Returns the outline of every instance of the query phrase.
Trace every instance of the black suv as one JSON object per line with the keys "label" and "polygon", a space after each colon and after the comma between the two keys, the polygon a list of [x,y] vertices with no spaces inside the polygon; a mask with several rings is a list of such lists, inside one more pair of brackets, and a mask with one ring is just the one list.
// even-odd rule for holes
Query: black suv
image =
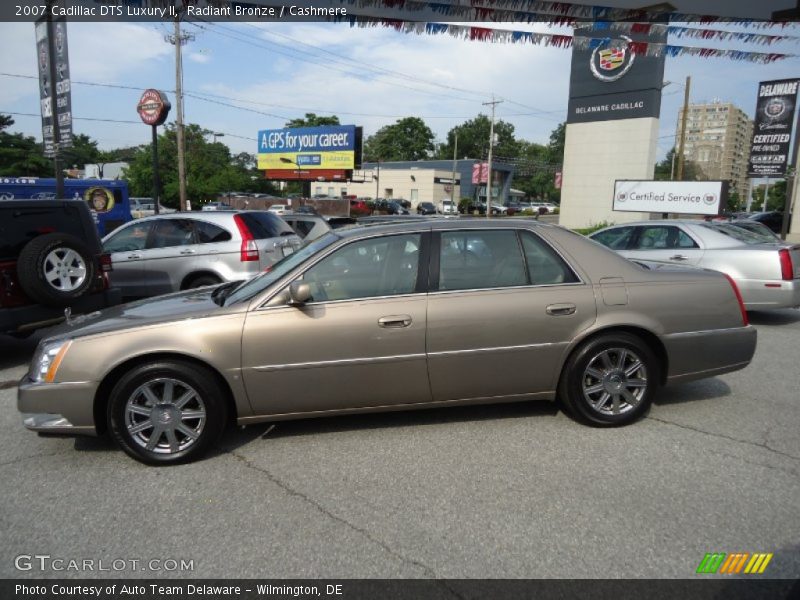
{"label": "black suv", "polygon": [[0,333],[24,334],[37,328],[57,323],[65,319],[67,312],[76,314],[97,310],[120,303],[121,295],[119,289],[110,289],[107,272],[111,270],[110,256],[103,252],[97,229],[87,205],[81,200],[0,200]]}

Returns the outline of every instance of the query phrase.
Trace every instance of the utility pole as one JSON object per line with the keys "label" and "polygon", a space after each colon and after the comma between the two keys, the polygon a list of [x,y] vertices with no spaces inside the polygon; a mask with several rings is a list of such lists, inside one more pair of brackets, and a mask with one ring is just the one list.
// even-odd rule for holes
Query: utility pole
{"label": "utility pole", "polygon": [[[458,208],[458,204],[455,197],[456,172],[457,152],[458,136],[458,132],[455,128],[454,134],[455,138],[454,145],[453,161],[452,165],[451,188],[451,205],[456,211]],[[444,207],[442,204],[442,214],[444,214]]]}
{"label": "utility pole", "polygon": [[492,109],[492,114],[490,128],[490,133],[488,159],[487,170],[487,198],[486,217],[490,219],[492,208],[491,202],[492,192],[492,163],[494,139],[494,134],[495,112],[496,105],[503,102],[495,100],[493,94],[491,102],[482,103],[484,106],[491,105]]}
{"label": "utility pole", "polygon": [[686,132],[686,127],[688,115],[691,77],[687,75],[686,79],[684,99],[682,119],[681,120],[681,130],[679,144],[679,149],[677,173],[677,180],[683,180],[684,160],[684,151]]}
{"label": "utility pole", "polygon": [[178,211],[189,210],[187,199],[185,163],[185,145],[183,123],[182,61],[181,46],[194,39],[194,34],[182,34],[180,28],[180,11],[174,20],[174,34],[165,36],[165,40],[175,46],[176,98],[177,105],[176,122],[176,130],[178,162],[179,196]]}

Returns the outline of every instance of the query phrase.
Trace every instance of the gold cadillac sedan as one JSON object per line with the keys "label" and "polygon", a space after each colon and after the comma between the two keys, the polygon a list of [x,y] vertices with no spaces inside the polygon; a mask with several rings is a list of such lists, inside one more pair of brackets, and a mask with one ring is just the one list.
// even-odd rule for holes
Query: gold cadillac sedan
{"label": "gold cadillac sedan", "polygon": [[659,385],[708,377],[744,368],[751,361],[757,342],[735,283],[723,274],[687,268],[651,268],[624,259],[605,247],[567,230],[526,220],[428,220],[332,231],[279,262],[251,281],[202,288],[120,306],[71,320],[40,342],[28,373],[18,387],[18,406],[26,426],[33,431],[96,435],[108,432],[131,457],[151,465],[198,459],[231,422],[244,425],[280,419],[497,402],[558,399],[576,419],[595,426],[616,426],[632,422],[647,411]]}

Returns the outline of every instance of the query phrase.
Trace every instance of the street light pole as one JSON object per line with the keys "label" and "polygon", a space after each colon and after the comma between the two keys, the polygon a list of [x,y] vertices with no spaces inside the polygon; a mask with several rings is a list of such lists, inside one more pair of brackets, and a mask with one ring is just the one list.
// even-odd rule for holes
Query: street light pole
{"label": "street light pole", "polygon": [[490,126],[490,133],[488,159],[487,170],[487,198],[486,217],[490,219],[492,208],[491,202],[492,192],[492,163],[494,139],[495,108],[497,104],[502,103],[502,101],[496,101],[493,96],[491,102],[482,103],[485,105],[492,105],[492,114]]}
{"label": "street light pole", "polygon": [[[455,129],[454,134],[454,147],[452,168],[451,185],[451,206],[456,210],[458,206],[455,195],[456,173],[457,150],[458,144],[458,131],[459,130]],[[444,207],[442,204],[442,214],[444,214]]]}
{"label": "street light pole", "polygon": [[193,34],[182,34],[180,28],[180,13],[177,13],[174,23],[174,34],[165,36],[166,41],[175,45],[176,51],[175,55],[176,95],[177,106],[176,123],[176,135],[178,159],[179,201],[178,211],[189,210],[187,199],[185,162],[185,144],[183,122],[182,59],[181,46],[194,38]]}
{"label": "street light pole", "polygon": [[679,147],[678,165],[677,172],[677,179],[682,181],[684,166],[684,152],[687,120],[688,116],[691,79],[691,76],[687,76],[686,80],[684,97],[683,112],[681,122],[681,129]]}

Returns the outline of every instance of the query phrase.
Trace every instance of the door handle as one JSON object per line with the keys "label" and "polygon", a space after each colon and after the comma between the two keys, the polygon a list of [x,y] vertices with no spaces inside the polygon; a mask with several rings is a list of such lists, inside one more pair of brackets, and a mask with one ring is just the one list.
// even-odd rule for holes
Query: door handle
{"label": "door handle", "polygon": [[683,261],[688,260],[688,256],[678,254],[670,257],[669,260]]}
{"label": "door handle", "polygon": [[395,316],[389,316],[383,317],[378,320],[378,326],[385,328],[401,328],[408,327],[412,322],[411,316],[407,315],[397,315]]}
{"label": "door handle", "polygon": [[576,305],[568,303],[563,303],[561,304],[554,304],[546,306],[546,314],[553,316],[562,316],[571,315],[575,313],[577,308]]}
{"label": "door handle", "polygon": [[127,259],[141,259],[141,254],[135,253],[134,253],[127,256]]}
{"label": "door handle", "polygon": [[196,251],[193,249],[183,249],[185,250],[181,250],[180,253],[181,255],[185,255],[194,254]]}

